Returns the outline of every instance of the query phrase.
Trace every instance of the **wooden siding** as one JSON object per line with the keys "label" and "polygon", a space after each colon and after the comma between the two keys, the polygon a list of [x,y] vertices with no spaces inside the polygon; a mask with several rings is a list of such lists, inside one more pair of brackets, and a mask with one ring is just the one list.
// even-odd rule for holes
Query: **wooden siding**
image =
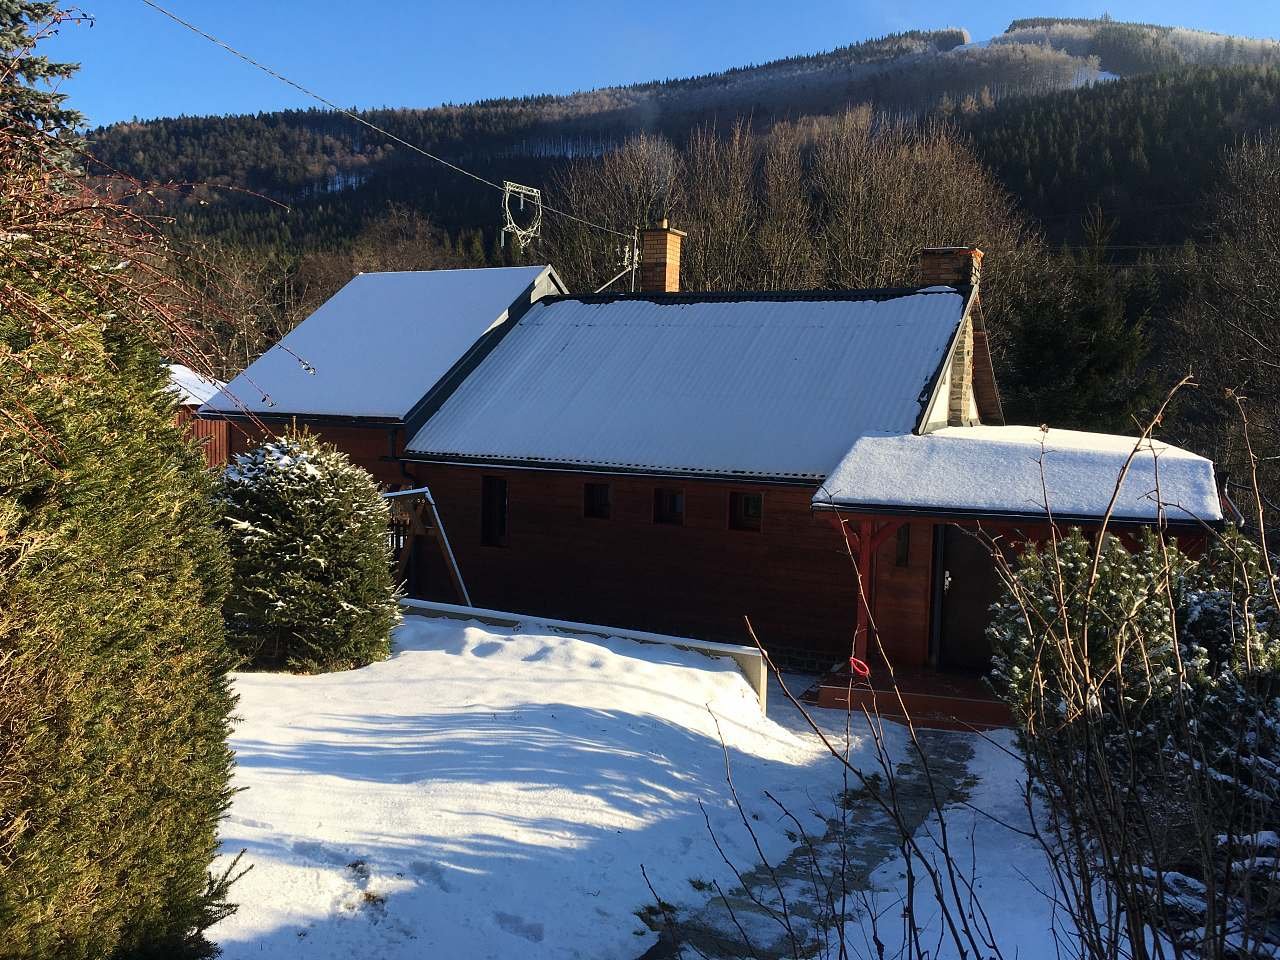
{"label": "wooden siding", "polygon": [[[325,441],[333,444],[372,474],[379,483],[390,489],[401,489],[409,485],[397,462],[389,457],[393,448],[399,453],[403,440],[403,430],[383,426],[365,427],[306,424],[300,422],[299,427],[305,427]],[[248,424],[231,424],[231,451],[232,455],[244,452],[261,443],[267,435],[277,435],[285,431],[286,427],[274,425],[266,431]]]}
{"label": "wooden siding", "polygon": [[927,664],[931,619],[933,548],[933,526],[927,521],[905,522],[905,527],[910,530],[906,566],[897,565],[897,536],[891,536],[879,547],[873,568],[874,588],[872,607],[876,628],[885,653],[895,666],[918,667]]}
{"label": "wooden siding", "polygon": [[[481,607],[736,643],[750,642],[741,618],[749,615],[760,639],[776,658],[793,665],[825,669],[848,658],[856,619],[856,576],[835,523],[810,511],[811,487],[399,462],[404,433],[389,427],[312,427],[391,488],[430,486],[474,604]],[[873,565],[871,606],[882,646],[896,667],[914,669],[928,666],[934,587],[934,528],[949,521],[884,516],[876,524],[901,521],[911,529],[905,565],[898,565],[898,538],[890,535],[880,546]],[[482,545],[482,487],[485,476],[507,480],[509,509],[506,545]],[[999,540],[1011,558],[1024,543],[1047,540],[1049,529],[1043,522],[971,521],[958,524]],[[730,493],[739,491],[763,493],[762,529],[757,532],[730,528]],[[438,555],[423,556],[424,599],[456,601],[449,575]],[[654,489],[676,487],[685,493],[682,525],[654,523]],[[610,484],[610,519],[585,517],[584,486],[589,482]],[[1204,538],[1183,535],[1183,547],[1196,554]],[[233,427],[233,445],[248,446],[245,435]],[[1134,547],[1132,533],[1121,534]]]}
{"label": "wooden siding", "polygon": [[[762,642],[771,650],[824,667],[848,655],[856,607],[848,559],[836,531],[810,511],[808,488],[662,479],[438,465],[410,464],[407,469],[432,489],[474,603],[480,606],[736,643],[750,642],[742,618],[749,615]],[[509,508],[507,545],[485,547],[481,542],[481,487],[485,476],[507,480]],[[756,532],[729,528],[729,493],[745,489],[764,493],[763,530]],[[654,486],[681,486],[686,507],[683,525],[654,523]],[[605,481],[612,486],[610,519],[584,517],[584,483]]]}
{"label": "wooden siding", "polygon": [[[856,579],[843,542],[831,520],[811,512],[811,487],[419,463],[400,463],[390,457],[401,452],[404,432],[380,427],[311,426],[312,430],[347,453],[388,488],[430,486],[475,606],[735,643],[750,643],[742,618],[749,615],[762,643],[784,663],[824,670],[849,656],[856,616]],[[932,531],[928,521],[912,521],[907,566],[896,566],[897,540],[891,536],[880,549],[874,571],[873,608],[885,648],[905,665],[923,664],[927,657],[931,609]],[[482,487],[485,476],[507,480],[509,510],[506,546],[482,544]],[[759,532],[730,528],[730,493],[762,493],[764,514]],[[423,556],[421,598],[457,602],[448,573],[437,556]],[[654,492],[657,487],[682,489],[684,496],[683,525],[654,523]],[[610,484],[610,518],[585,517],[584,488],[587,483]],[[234,453],[259,440],[233,426]]]}
{"label": "wooden siding", "polygon": [[227,422],[203,420],[195,417],[192,409],[188,407],[180,407],[175,416],[175,422],[193,439],[201,445],[206,464],[211,468],[219,468],[227,464],[231,451],[230,432],[231,426]]}

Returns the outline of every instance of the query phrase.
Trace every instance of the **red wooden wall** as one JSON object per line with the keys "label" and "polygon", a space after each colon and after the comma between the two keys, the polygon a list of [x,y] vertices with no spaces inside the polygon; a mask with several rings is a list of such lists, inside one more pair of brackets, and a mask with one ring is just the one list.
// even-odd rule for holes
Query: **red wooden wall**
{"label": "red wooden wall", "polygon": [[175,421],[187,434],[201,445],[206,463],[210,468],[220,468],[227,463],[231,450],[230,433],[233,428],[228,422],[204,420],[195,417],[191,409],[187,407],[180,407],[175,416]]}
{"label": "red wooden wall", "polygon": [[[389,489],[430,486],[475,606],[738,643],[749,643],[742,616],[749,615],[760,639],[774,655],[788,663],[824,669],[849,657],[856,616],[856,575],[836,524],[811,512],[809,487],[413,463],[399,463],[404,432],[381,427],[311,427],[344,451]],[[885,517],[876,521],[902,520],[910,530],[904,554],[895,535],[879,547],[873,568],[871,604],[881,644],[896,666],[926,666],[931,628],[935,524],[943,521]],[[507,480],[509,509],[507,545],[490,547],[481,543],[481,489],[484,476]],[[764,516],[760,532],[729,527],[729,494],[734,491],[763,492]],[[653,492],[656,486],[683,488],[686,519],[681,527],[653,523]],[[1023,543],[1048,537],[1048,527],[1037,523],[983,522],[981,528],[1014,550]],[[608,521],[584,517],[583,484],[600,481],[611,484],[612,514]],[[458,601],[441,561],[432,557],[426,578],[437,586],[424,592],[425,598]],[[233,424],[226,441],[232,454],[245,450],[261,438]]]}
{"label": "red wooden wall", "polygon": [[[848,654],[855,614],[854,585],[842,543],[830,526],[813,516],[809,504],[812,488],[740,485],[715,482],[411,464],[410,469],[431,487],[474,603],[481,606],[737,643],[750,643],[742,618],[749,615],[759,638],[772,651],[825,668]],[[487,547],[481,543],[481,482],[486,475],[506,479],[509,505],[507,545]],[[762,492],[764,517],[761,531],[736,530],[729,527],[729,493],[735,490]],[[653,519],[655,486],[682,488],[685,502],[684,525],[656,524]],[[610,519],[585,518],[583,487],[585,482],[609,482],[612,502]]]}
{"label": "red wooden wall", "polygon": [[[825,669],[849,657],[856,612],[856,577],[837,529],[810,510],[811,487],[755,484],[399,462],[389,459],[393,446],[398,454],[404,435],[384,428],[310,427],[350,455],[389,488],[430,486],[475,606],[738,643],[750,643],[742,618],[749,615],[759,638],[773,654],[791,664]],[[932,531],[928,522],[912,522],[906,566],[898,566],[897,539],[891,536],[878,555],[872,606],[885,648],[904,663],[924,663],[929,634]],[[506,479],[509,504],[507,545],[490,547],[481,543],[481,485],[485,476]],[[729,494],[734,491],[762,492],[764,517],[760,532],[729,527]],[[681,488],[686,498],[683,526],[653,523],[653,492],[656,486]],[[612,515],[607,521],[584,517],[583,485],[591,481],[611,484]],[[426,598],[457,602],[442,565],[430,572],[437,589],[426,590]],[[259,439],[233,425],[231,436],[232,453],[243,451]]]}

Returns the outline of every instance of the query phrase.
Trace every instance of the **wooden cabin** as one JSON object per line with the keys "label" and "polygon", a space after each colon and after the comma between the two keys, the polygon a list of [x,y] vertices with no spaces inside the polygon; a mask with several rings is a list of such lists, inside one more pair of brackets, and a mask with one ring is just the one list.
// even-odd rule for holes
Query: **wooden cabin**
{"label": "wooden cabin", "polygon": [[[1050,511],[1074,523],[1100,520],[1129,439],[1005,426],[978,303],[982,253],[970,247],[924,250],[919,286],[883,290],[697,294],[678,291],[679,233],[663,226],[646,235],[645,291],[633,294],[571,296],[549,267],[360,275],[202,409],[202,416],[306,423],[345,450],[391,488],[430,487],[474,606],[733,642],[748,642],[744,616],[776,660],[821,671],[881,648],[924,688],[978,697],[970,680],[985,664],[985,612],[995,580],[990,558],[956,524],[1004,524],[1021,537],[1050,516],[1020,480],[1031,461],[1046,465]],[[1149,445],[1116,514],[1128,523],[1217,521],[1220,517],[1211,462],[1165,445]],[[438,561],[426,556],[410,581],[418,596],[454,601],[454,587]],[[1177,516],[1143,490],[1156,459],[1180,506]]]}

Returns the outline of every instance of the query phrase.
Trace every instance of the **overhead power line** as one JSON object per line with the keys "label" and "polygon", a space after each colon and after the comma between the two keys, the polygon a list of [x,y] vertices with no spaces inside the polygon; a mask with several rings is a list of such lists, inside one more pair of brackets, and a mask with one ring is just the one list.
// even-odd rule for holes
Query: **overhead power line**
{"label": "overhead power line", "polygon": [[[407,148],[460,174],[502,193],[507,193],[504,186],[468,170],[415,144],[404,139],[351,110],[343,107],[295,81],[162,6],[154,0],[140,0],[146,5],[176,23],[279,81],[295,89],[308,97]],[[544,203],[541,209],[589,227],[633,241],[633,235],[588,220]]]}

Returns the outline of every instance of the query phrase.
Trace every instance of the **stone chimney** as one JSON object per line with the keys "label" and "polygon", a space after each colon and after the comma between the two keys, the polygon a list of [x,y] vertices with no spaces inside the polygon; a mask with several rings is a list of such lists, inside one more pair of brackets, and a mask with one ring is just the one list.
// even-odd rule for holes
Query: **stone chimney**
{"label": "stone chimney", "polygon": [[922,249],[920,253],[920,275],[922,286],[947,285],[963,290],[979,287],[983,252],[975,246],[956,247],[934,247]]}
{"label": "stone chimney", "polygon": [[686,234],[669,226],[665,217],[659,225],[640,231],[640,291],[645,292],[663,292],[672,293],[680,291],[680,262],[682,241]]}
{"label": "stone chimney", "polygon": [[[985,330],[975,329],[973,318],[967,315],[957,338],[948,375],[947,422],[949,426],[967,426],[978,422],[974,389],[975,339],[982,338],[985,347]],[[975,247],[939,247],[922,249],[920,255],[920,273],[922,286],[952,286],[964,294],[977,289],[980,284],[982,251]]]}

